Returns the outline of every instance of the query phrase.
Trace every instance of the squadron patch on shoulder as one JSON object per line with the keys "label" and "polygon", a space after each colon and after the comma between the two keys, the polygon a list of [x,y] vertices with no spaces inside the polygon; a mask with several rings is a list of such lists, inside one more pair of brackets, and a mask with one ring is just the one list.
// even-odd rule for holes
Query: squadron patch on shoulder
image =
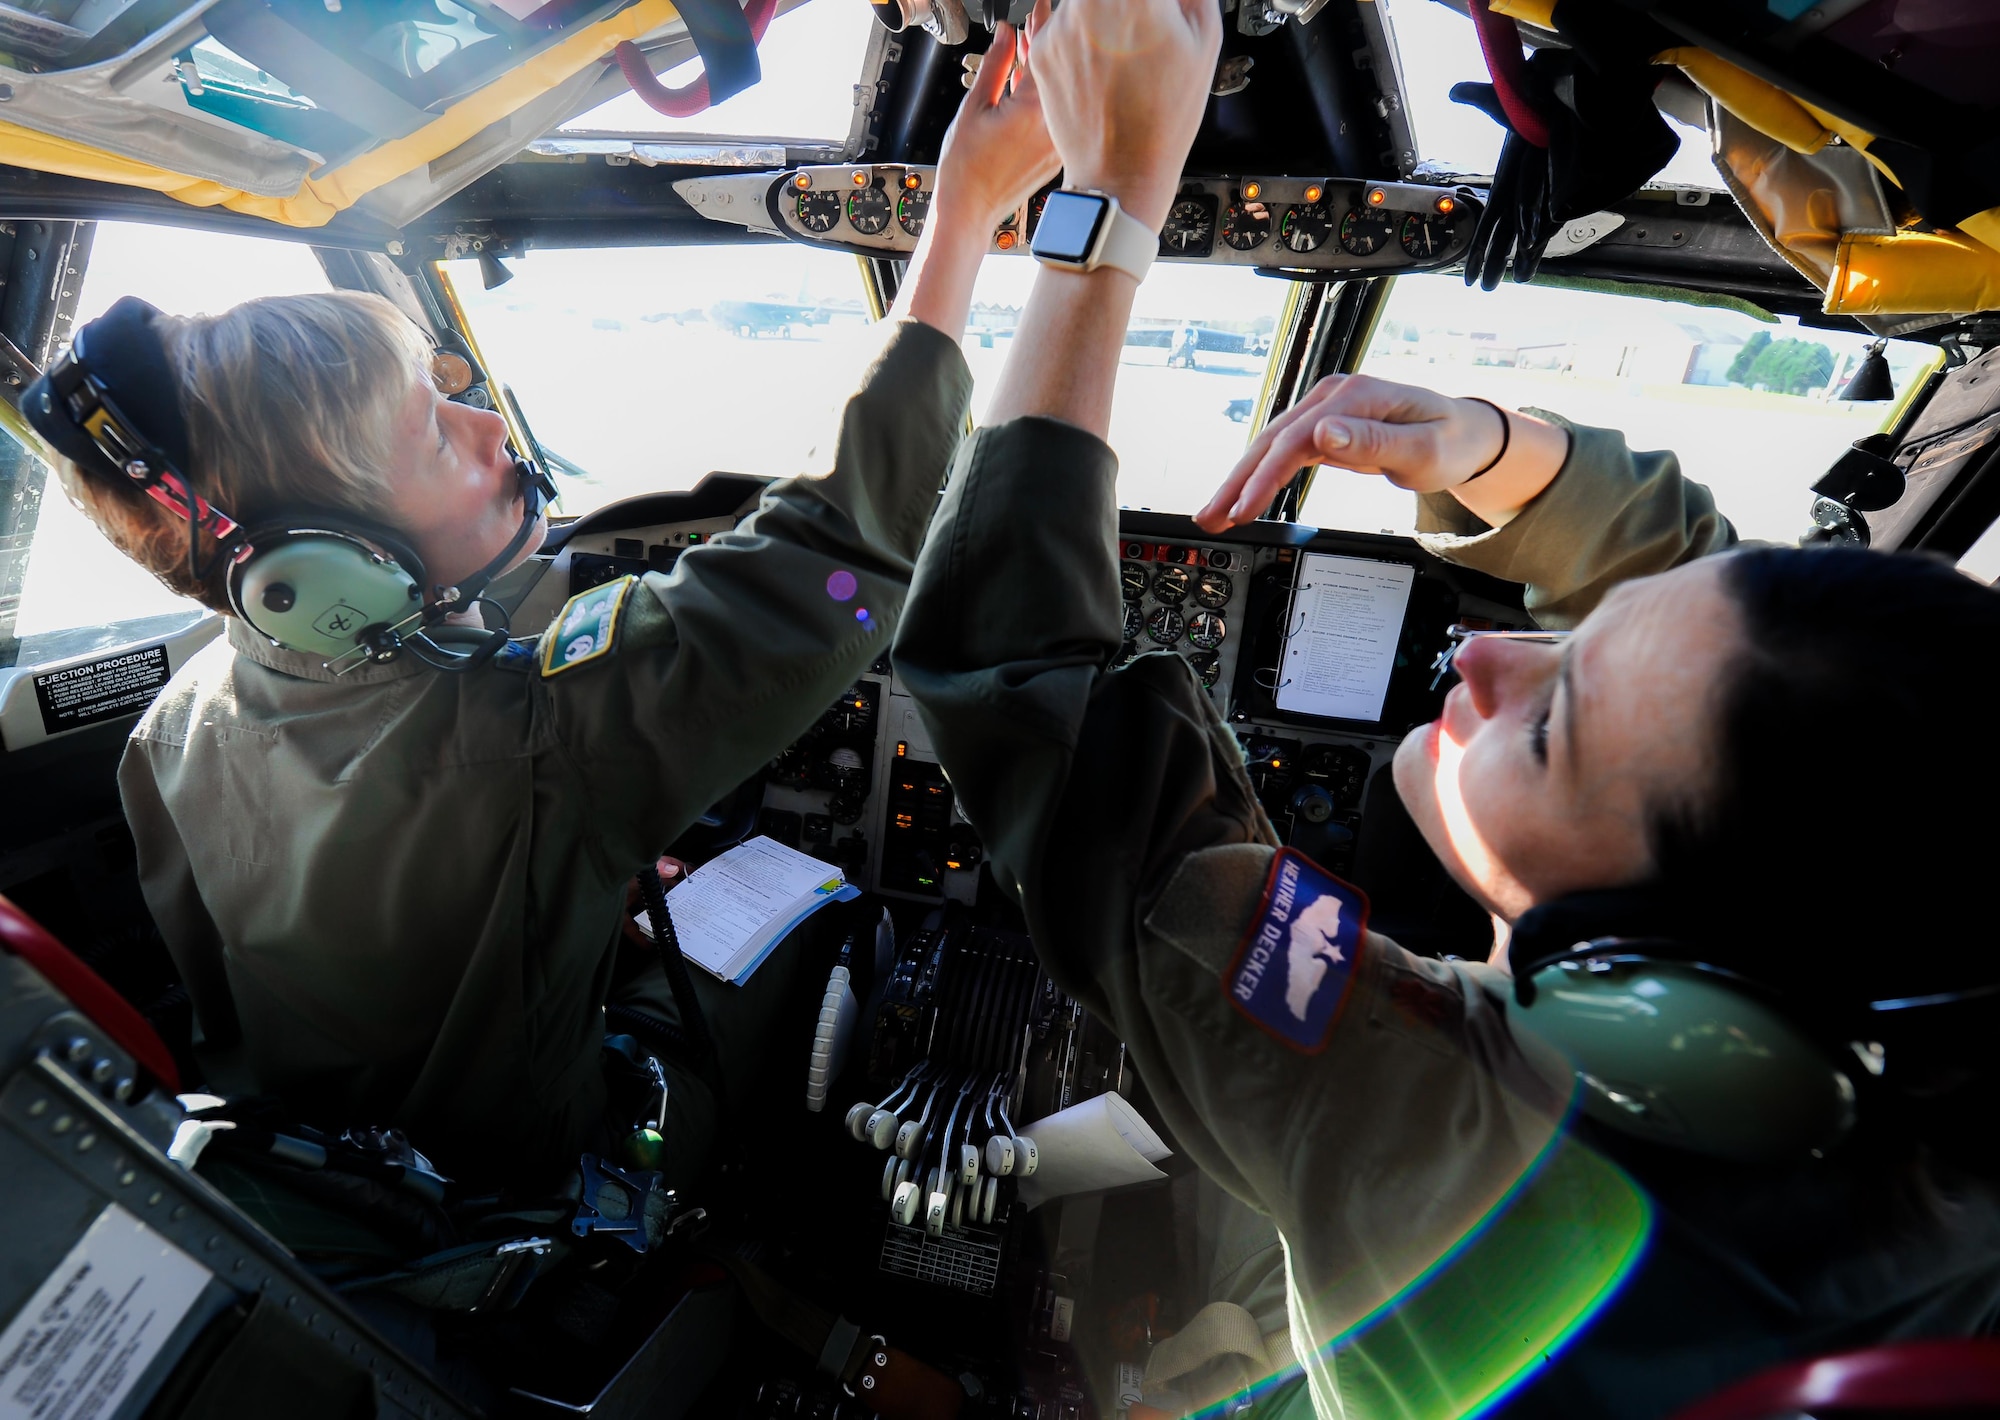
{"label": "squadron patch on shoulder", "polygon": [[1368,902],[1362,891],[1331,876],[1303,855],[1284,848],[1274,856],[1261,904],[1221,984],[1233,1007],[1262,1029],[1294,1049],[1310,1054],[1323,1050],[1350,990],[1368,914]]}
{"label": "squadron patch on shoulder", "polygon": [[541,675],[548,678],[609,654],[614,648],[625,603],[637,579],[629,575],[587,590],[571,598],[543,637]]}

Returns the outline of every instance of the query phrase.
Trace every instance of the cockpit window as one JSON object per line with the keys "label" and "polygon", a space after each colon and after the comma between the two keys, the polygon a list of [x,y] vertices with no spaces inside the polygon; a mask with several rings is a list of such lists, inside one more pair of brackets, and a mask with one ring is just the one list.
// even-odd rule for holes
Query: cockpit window
{"label": "cockpit window", "polygon": [[[866,50],[875,22],[868,6],[851,0],[815,0],[774,17],[759,50],[763,78],[758,84],[693,117],[676,119],[656,112],[628,92],[564,124],[561,132],[604,131],[646,134],[694,134],[736,137],[776,137],[837,142],[847,139]],[[699,62],[692,61],[660,76],[669,87],[687,84],[700,72]]]}
{"label": "cockpit window", "polygon": [[513,279],[488,291],[473,260],[444,264],[486,366],[514,393],[538,442],[555,457],[562,515],[577,515],[629,495],[690,488],[712,470],[782,477],[829,468],[839,409],[859,381],[867,356],[869,315],[859,266],[853,257],[785,243],[704,247],[550,250],[509,259]]}
{"label": "cockpit window", "polygon": [[[1811,485],[1852,440],[1879,429],[1894,404],[1839,399],[1872,338],[1800,326],[1793,318],[1769,323],[1737,309],[1689,305],[1600,291],[1505,283],[1492,293],[1467,289],[1456,275],[1398,277],[1360,369],[1365,373],[1514,407],[1544,408],[1581,424],[1621,429],[1633,448],[1674,450],[1689,477],[1709,487],[1743,538],[1792,543],[1807,527]],[[1380,478],[1318,469],[1300,517],[1317,526],[1406,533],[1415,527],[1415,499]],[[1885,351],[1899,397],[1906,395],[1940,358],[1935,346],[1891,340]]]}
{"label": "cockpit window", "polygon": [[[1253,422],[1274,340],[1292,285],[1260,276],[1250,268],[1156,263],[1138,292],[1119,372],[1109,440],[1119,459],[1118,498],[1123,506],[1187,514],[1201,508],[1242,453]],[[988,258],[977,281],[965,353],[977,380],[973,402],[974,418],[981,418],[1012,343],[1012,335],[1038,267],[1025,258]]]}
{"label": "cockpit window", "polygon": [[[1451,85],[1462,81],[1487,82],[1488,74],[1470,18],[1436,0],[1379,0],[1393,35],[1421,171],[1462,175],[1492,175],[1504,136],[1499,126],[1475,108],[1450,101]],[[1722,186],[1710,159],[1707,134],[1669,117],[1668,121],[1682,139],[1679,153],[1652,181],[1663,184],[1718,189]]]}
{"label": "cockpit window", "polygon": [[[10,519],[0,543],[0,668],[50,661],[148,637],[158,638],[207,614],[197,603],[173,594],[116,550],[66,498],[24,432],[9,424],[0,435],[0,507]],[[140,224],[98,223],[78,295],[75,324],[92,320],[123,295],[138,295],[172,314],[216,313],[251,297],[331,290],[313,250],[303,244]]]}

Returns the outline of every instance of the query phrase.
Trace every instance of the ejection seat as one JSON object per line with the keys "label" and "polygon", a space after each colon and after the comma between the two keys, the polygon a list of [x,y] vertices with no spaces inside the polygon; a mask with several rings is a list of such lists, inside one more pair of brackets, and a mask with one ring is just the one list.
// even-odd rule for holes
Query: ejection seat
{"label": "ejection seat", "polygon": [[[383,1416],[442,1420],[479,1415],[677,1416],[702,1390],[729,1343],[734,1290],[718,1267],[659,1248],[661,1216],[644,1217],[645,1180],[608,1166],[582,1170],[580,1196],[509,1214],[472,1202],[424,1245],[425,1195],[436,1191],[415,1156],[392,1141],[291,1130],[254,1105],[208,1112],[181,1088],[173,1056],[144,1017],[34,921],[0,896],[0,1273],[0,1394],[32,1402],[38,1413],[90,1413],[113,1420],[284,1415],[289,1420]],[[573,1286],[540,1289],[516,1312],[529,1283],[569,1250],[623,1262],[628,1276],[643,1276],[643,1307]],[[198,1148],[220,1115],[262,1144],[224,1148],[197,1172]],[[285,1172],[288,1151],[310,1166],[314,1149],[363,1158],[362,1173]]]}

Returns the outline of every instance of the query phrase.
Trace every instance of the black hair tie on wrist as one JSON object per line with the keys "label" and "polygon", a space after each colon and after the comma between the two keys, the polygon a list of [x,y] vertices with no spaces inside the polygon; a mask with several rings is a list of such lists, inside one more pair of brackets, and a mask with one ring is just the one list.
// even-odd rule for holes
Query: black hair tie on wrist
{"label": "black hair tie on wrist", "polygon": [[1501,418],[1503,432],[1501,445],[1498,451],[1486,464],[1467,477],[1462,483],[1472,481],[1491,471],[1505,458],[1511,443],[1511,419],[1505,410],[1492,401],[1471,395],[1469,399],[1486,405]]}

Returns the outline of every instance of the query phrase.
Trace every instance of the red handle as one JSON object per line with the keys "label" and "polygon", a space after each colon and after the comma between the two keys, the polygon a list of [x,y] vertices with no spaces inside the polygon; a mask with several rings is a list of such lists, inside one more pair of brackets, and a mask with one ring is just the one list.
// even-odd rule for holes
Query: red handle
{"label": "red handle", "polygon": [[79,958],[5,897],[0,895],[0,947],[23,959],[172,1093],[179,1093],[180,1081],[173,1057],[155,1030],[138,1011]]}
{"label": "red handle", "polygon": [[2000,1405],[2000,1340],[1966,1339],[1905,1342],[1810,1361],[1787,1363],[1759,1373],[1679,1412],[1674,1420],[1762,1420],[1805,1413],[1830,1417],[1851,1409],[1909,1415],[1928,1410],[1961,1411]]}
{"label": "red handle", "polygon": [[[644,54],[633,42],[625,41],[616,46],[614,53],[620,68],[633,92],[651,108],[670,117],[688,117],[701,113],[710,106],[709,89],[705,73],[684,87],[672,88],[661,83],[652,71]],[[777,10],[777,0],[751,0],[745,9],[753,44],[760,43]]]}
{"label": "red handle", "polygon": [[1528,86],[1526,68],[1517,24],[1510,16],[1492,14],[1488,0],[1469,0],[1469,9],[1497,98],[1511,125],[1530,145],[1547,149],[1550,138],[1548,124],[1527,99]]}

